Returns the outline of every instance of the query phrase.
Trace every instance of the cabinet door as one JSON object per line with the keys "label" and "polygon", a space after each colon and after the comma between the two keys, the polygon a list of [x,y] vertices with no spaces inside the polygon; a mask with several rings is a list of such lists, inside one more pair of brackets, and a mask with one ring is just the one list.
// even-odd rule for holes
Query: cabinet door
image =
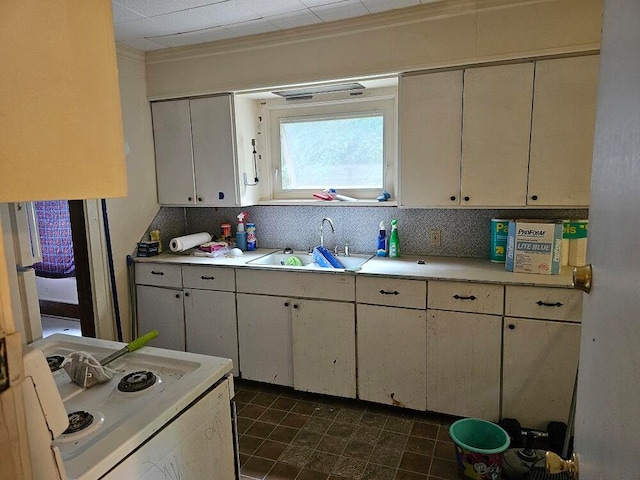
{"label": "cabinet door", "polygon": [[379,403],[390,404],[418,410],[426,410],[426,311],[379,306],[357,305],[358,390],[360,399]]}
{"label": "cabinet door", "polygon": [[400,198],[402,206],[416,207],[431,206],[450,206],[459,204],[462,113],[462,81],[463,71],[447,72],[401,77],[399,88],[400,175]]}
{"label": "cabinet door", "polygon": [[137,332],[139,336],[155,329],[159,333],[158,337],[148,344],[151,346],[181,351],[185,351],[185,333],[184,324],[183,291],[143,285],[138,285],[136,289],[137,305]]}
{"label": "cabinet door", "polygon": [[232,359],[233,363],[233,372],[234,376],[239,376],[238,346],[235,294],[231,292],[212,291],[206,290],[186,289],[184,293],[185,324],[186,336],[186,350],[190,352]]}
{"label": "cabinet door", "polygon": [[534,206],[589,206],[591,168],[593,152],[599,56],[588,56],[539,61],[536,65],[535,82],[535,92],[533,110],[529,175],[528,204]]}
{"label": "cabinet door", "polygon": [[247,294],[237,294],[237,308],[239,351],[242,378],[293,387],[292,348],[291,323],[291,300],[284,297],[277,297]]}
{"label": "cabinet door", "polygon": [[299,300],[293,299],[292,304],[292,324],[294,389],[351,398],[356,397],[355,304],[325,301]]}
{"label": "cabinet door", "polygon": [[236,196],[237,179],[236,175],[234,137],[231,99],[230,95],[217,96],[190,100],[193,144],[193,153],[196,184],[196,196],[197,204],[226,207],[239,205]]}
{"label": "cabinet door", "polygon": [[534,67],[533,63],[473,68],[464,71],[464,95],[461,184],[461,205],[478,206],[522,206],[526,205],[527,180]]}
{"label": "cabinet door", "polygon": [[580,326],[576,324],[530,319],[520,319],[505,317],[503,375],[503,417],[515,418],[526,428],[545,430],[549,421],[568,421],[573,386],[578,364],[580,340]]}
{"label": "cabinet door", "polygon": [[501,327],[503,317],[491,315],[428,310],[427,333],[427,410],[456,415],[477,417],[492,421],[498,420],[500,412]]}
{"label": "cabinet door", "polygon": [[193,164],[191,126],[189,100],[152,102],[153,125],[156,163],[156,174],[158,190],[158,200],[160,204],[169,205],[186,205],[195,203],[195,185]]}

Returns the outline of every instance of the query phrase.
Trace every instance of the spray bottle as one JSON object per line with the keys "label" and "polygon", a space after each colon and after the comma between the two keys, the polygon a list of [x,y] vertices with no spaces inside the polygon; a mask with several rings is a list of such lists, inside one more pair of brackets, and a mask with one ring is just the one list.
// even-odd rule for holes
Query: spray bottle
{"label": "spray bottle", "polygon": [[400,244],[398,232],[397,227],[397,220],[391,220],[391,227],[392,229],[389,242],[389,257],[396,258],[400,256]]}
{"label": "spray bottle", "polygon": [[387,244],[386,231],[385,226],[382,220],[379,225],[379,234],[377,240],[377,256],[382,257],[387,257]]}
{"label": "spray bottle", "polygon": [[236,247],[243,251],[247,251],[248,248],[247,243],[247,234],[245,228],[244,221],[246,220],[248,213],[244,211],[237,215],[238,223],[236,233]]}

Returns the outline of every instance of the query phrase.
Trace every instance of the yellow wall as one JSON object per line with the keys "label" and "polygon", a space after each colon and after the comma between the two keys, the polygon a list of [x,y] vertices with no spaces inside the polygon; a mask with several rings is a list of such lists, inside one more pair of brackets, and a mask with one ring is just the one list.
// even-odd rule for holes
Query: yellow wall
{"label": "yellow wall", "polygon": [[601,0],[446,0],[413,7],[334,23],[186,47],[148,52],[146,56],[148,95],[154,99],[292,84],[306,82],[411,71],[456,65],[597,50],[600,42]]}

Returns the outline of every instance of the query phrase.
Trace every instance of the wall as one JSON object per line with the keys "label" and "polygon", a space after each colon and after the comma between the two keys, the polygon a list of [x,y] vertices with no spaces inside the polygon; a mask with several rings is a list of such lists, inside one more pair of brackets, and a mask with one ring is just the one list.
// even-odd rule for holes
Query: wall
{"label": "wall", "polygon": [[[125,340],[129,339],[131,330],[131,319],[127,265],[126,258],[158,211],[157,194],[155,178],[155,162],[150,107],[147,100],[144,56],[132,50],[118,47],[117,54],[125,143],[128,152],[127,159],[128,197],[107,200],[107,206],[115,269],[120,313]],[[98,331],[108,331],[103,328]]]}
{"label": "wall", "polygon": [[[341,251],[347,241],[352,252],[375,252],[379,221],[384,220],[389,233],[391,219],[398,219],[402,253],[409,255],[427,255],[484,258],[489,258],[490,222],[491,218],[516,218],[520,217],[554,219],[587,219],[588,211],[584,209],[558,210],[424,209],[401,209],[393,207],[290,206],[257,206],[244,209],[249,212],[249,222],[255,222],[259,247],[276,249],[290,247],[301,251],[319,244],[320,224],[324,217],[331,217],[337,230],[334,235],[326,224],[324,231],[325,246],[331,249],[337,244]],[[232,223],[235,234],[236,215],[243,209],[223,208],[189,208],[163,207],[149,228],[161,230],[164,249],[172,237],[206,231],[217,237],[220,232],[220,224],[226,222]],[[441,247],[429,246],[429,229],[441,229]]]}
{"label": "wall", "polygon": [[146,57],[149,97],[156,99],[363,76],[393,73],[464,64],[595,50],[599,48],[600,34],[601,0],[444,0],[414,7],[348,20],[199,45],[148,52]]}

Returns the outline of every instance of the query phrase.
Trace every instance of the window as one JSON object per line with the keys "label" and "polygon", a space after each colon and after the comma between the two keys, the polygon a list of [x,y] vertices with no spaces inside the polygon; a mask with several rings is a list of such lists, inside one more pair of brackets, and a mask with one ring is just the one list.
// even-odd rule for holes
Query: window
{"label": "window", "polygon": [[395,180],[396,154],[395,89],[384,89],[384,94],[377,92],[367,92],[367,96],[355,98],[346,94],[334,95],[328,101],[325,95],[321,101],[306,100],[301,103],[281,100],[267,101],[265,105],[268,112],[270,162],[272,173],[272,199],[313,199],[312,194],[331,187],[343,195],[361,200],[375,200],[384,189],[393,194]]}

